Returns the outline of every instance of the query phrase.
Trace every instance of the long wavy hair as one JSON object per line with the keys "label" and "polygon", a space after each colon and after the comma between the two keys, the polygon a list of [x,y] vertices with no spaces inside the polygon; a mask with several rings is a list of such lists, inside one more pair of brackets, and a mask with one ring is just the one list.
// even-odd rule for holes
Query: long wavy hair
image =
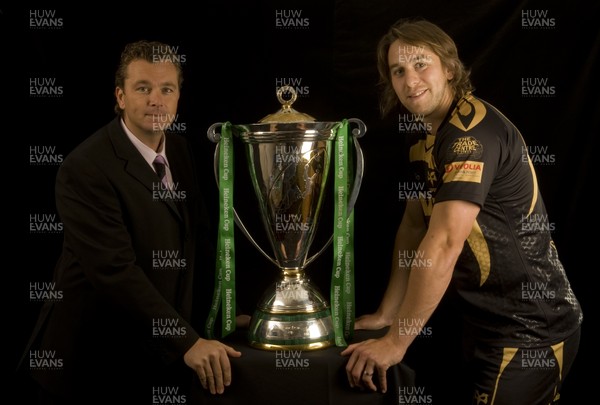
{"label": "long wavy hair", "polygon": [[392,86],[391,77],[388,61],[389,48],[394,41],[399,40],[407,45],[428,47],[440,58],[442,65],[453,73],[453,77],[449,82],[455,99],[459,99],[474,89],[470,79],[470,72],[459,59],[456,45],[452,38],[436,25],[424,19],[400,19],[392,25],[388,31],[379,41],[377,48],[377,64],[379,75],[379,84],[381,88],[380,99],[380,110],[383,117],[399,105],[399,100]]}

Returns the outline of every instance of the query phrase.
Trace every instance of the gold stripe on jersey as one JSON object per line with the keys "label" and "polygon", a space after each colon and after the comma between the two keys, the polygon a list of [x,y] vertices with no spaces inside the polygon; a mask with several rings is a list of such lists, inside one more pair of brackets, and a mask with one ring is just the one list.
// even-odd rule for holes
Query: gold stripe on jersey
{"label": "gold stripe on jersey", "polygon": [[557,360],[558,365],[559,369],[559,379],[562,380],[563,361],[564,361],[563,357],[564,351],[564,341],[551,346],[551,347],[554,353],[554,355]]}
{"label": "gold stripe on jersey", "polygon": [[468,131],[481,122],[485,116],[487,111],[483,103],[470,94],[459,101],[455,108],[455,113],[453,113],[449,123],[463,131]]}
{"label": "gold stripe on jersey", "polygon": [[410,147],[409,152],[409,161],[413,162],[416,161],[423,161],[427,163],[429,169],[435,169],[433,164],[433,160],[431,157],[435,140],[435,136],[428,134],[425,139],[419,139],[415,144]]}
{"label": "gold stripe on jersey", "polygon": [[488,277],[490,272],[491,265],[490,252],[486,241],[481,229],[476,220],[467,239],[469,246],[477,261],[480,272],[480,287],[484,284]]}
{"label": "gold stripe on jersey", "polygon": [[[559,381],[562,381],[563,376],[562,371],[563,371],[564,355],[564,341],[552,346],[551,347],[554,353],[554,355],[557,360],[559,371]],[[558,401],[560,398],[560,394],[558,391],[558,385],[554,387],[554,401]]]}
{"label": "gold stripe on jersey", "polygon": [[536,204],[538,195],[538,186],[536,173],[532,162],[530,158],[528,152],[527,154],[527,158],[529,166],[533,179],[533,193],[530,208],[527,215],[528,217],[532,213]]}
{"label": "gold stripe on jersey", "polygon": [[[435,192],[437,180],[435,163],[432,157],[432,153],[435,141],[435,135],[427,134],[425,139],[421,139],[409,148],[409,158],[410,162],[423,161],[427,166],[427,175],[429,177],[425,180],[430,191]],[[433,199],[428,199],[420,198],[420,200],[425,216],[430,218],[433,208]]]}
{"label": "gold stripe on jersey", "polygon": [[528,164],[532,175],[533,181],[533,193],[529,211],[528,212],[527,216],[531,215],[537,202],[538,196],[538,186],[536,173],[532,162],[530,158],[528,150],[527,145],[521,133],[503,113],[498,110],[494,108],[495,111],[507,121],[511,123],[517,132],[522,141],[526,151]]}
{"label": "gold stripe on jersey", "polygon": [[434,202],[435,202],[433,198],[420,198],[421,207],[422,207],[424,215],[428,218],[431,217],[433,209]]}
{"label": "gold stripe on jersey", "polygon": [[489,405],[493,405],[495,400],[496,395],[498,388],[499,381],[504,370],[514,357],[519,349],[517,348],[512,348],[506,347],[508,348],[503,348],[503,357],[501,365],[497,376],[493,394],[491,402]]}

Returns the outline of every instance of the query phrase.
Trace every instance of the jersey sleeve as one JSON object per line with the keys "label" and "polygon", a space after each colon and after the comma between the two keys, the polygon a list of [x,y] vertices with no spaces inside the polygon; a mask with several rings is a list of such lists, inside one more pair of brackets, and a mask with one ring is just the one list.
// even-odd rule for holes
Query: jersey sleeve
{"label": "jersey sleeve", "polygon": [[501,132],[506,129],[493,117],[494,113],[478,100],[473,97],[458,106],[455,112],[439,133],[440,139],[434,151],[439,182],[435,197],[435,203],[450,200],[463,200],[472,202],[483,207],[491,186],[496,176],[501,161],[505,153],[501,140]]}

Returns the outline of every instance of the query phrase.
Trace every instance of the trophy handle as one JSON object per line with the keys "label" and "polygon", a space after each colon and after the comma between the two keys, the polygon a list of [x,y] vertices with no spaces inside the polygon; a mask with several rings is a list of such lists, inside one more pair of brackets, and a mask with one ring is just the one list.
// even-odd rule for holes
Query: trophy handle
{"label": "trophy handle", "polygon": [[[225,123],[219,122],[210,126],[207,132],[209,139],[216,144],[214,156],[214,175],[218,187],[219,183],[218,171],[219,157],[219,150],[220,132],[216,131]],[[280,267],[276,260],[263,250],[260,245],[256,242],[247,229],[233,206],[234,220],[239,228],[246,237],[263,256],[276,266]]]}
{"label": "trophy handle", "polygon": [[[348,123],[353,123],[358,126],[352,130],[353,140],[356,152],[356,172],[353,184],[353,188],[348,203],[348,215],[352,212],[359,193],[362,182],[364,171],[364,156],[358,140],[360,138],[365,134],[367,129],[366,126],[362,120],[355,118],[347,119]],[[305,260],[305,265],[307,266],[318,257],[330,246],[333,241],[333,235],[331,235],[329,239],[320,250]]]}
{"label": "trophy handle", "polygon": [[[362,120],[355,118],[351,118],[346,120],[358,126],[352,129],[353,142],[356,150],[356,172],[353,184],[353,188],[348,203],[348,215],[352,212],[359,193],[362,182],[364,171],[364,156],[358,140],[361,137],[366,133],[367,128]],[[220,132],[216,132],[224,123],[218,122],[210,126],[207,132],[209,139],[216,144],[214,156],[214,173],[217,184],[219,184],[218,173]],[[246,237],[263,256],[276,266],[279,266],[276,260],[269,255],[254,239],[246,228],[234,207],[233,208],[234,218],[235,222]],[[321,255],[333,242],[333,234],[319,251],[306,259],[305,265],[308,265]]]}

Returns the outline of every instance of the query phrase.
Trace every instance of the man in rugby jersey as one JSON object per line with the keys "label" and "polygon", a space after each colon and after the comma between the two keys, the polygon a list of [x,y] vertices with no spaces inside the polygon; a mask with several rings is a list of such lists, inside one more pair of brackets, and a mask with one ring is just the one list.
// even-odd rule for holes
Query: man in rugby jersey
{"label": "man in rugby jersey", "polygon": [[[375,313],[359,317],[354,327],[358,329],[378,329],[390,326],[384,337],[350,345],[342,354],[349,357],[346,370],[350,386],[386,392],[386,369],[404,359],[407,350],[437,307],[447,290],[451,287],[459,298],[466,329],[464,335],[474,340],[467,345],[468,375],[473,404],[548,404],[558,400],[562,382],[569,371],[578,349],[582,311],[569,283],[551,236],[547,215],[524,139],[514,125],[493,106],[473,95],[468,71],[460,61],[454,41],[439,27],[425,20],[400,20],[382,37],[378,45],[378,67],[383,87],[381,107],[384,116],[398,106],[421,120],[423,129],[410,138],[409,158],[415,181],[423,183],[428,191],[423,198],[408,201],[397,233],[391,277],[380,306]],[[418,252],[419,261],[397,260],[407,252]],[[543,367],[527,367],[532,359],[546,359]],[[421,325],[415,329],[405,325]]]}

